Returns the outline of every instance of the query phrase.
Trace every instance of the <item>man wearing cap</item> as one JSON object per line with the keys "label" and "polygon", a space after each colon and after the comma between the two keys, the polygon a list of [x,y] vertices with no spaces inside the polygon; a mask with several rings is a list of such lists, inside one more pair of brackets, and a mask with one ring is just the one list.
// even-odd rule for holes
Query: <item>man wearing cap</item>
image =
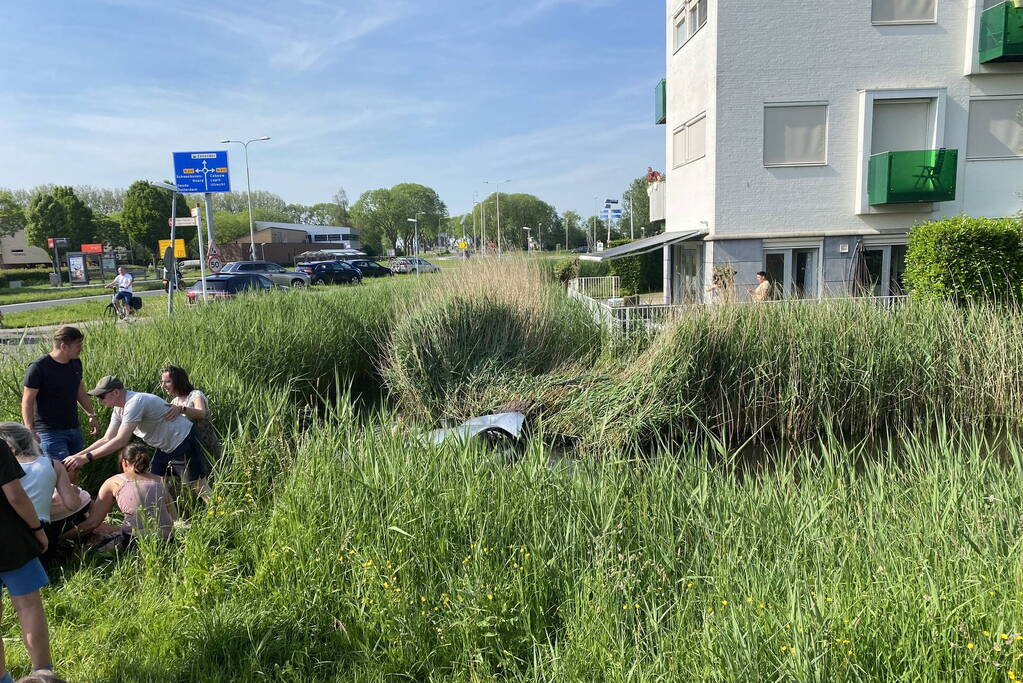
{"label": "man wearing cap", "polygon": [[118,451],[129,444],[133,434],[155,450],[150,470],[156,476],[165,476],[169,465],[183,466],[183,481],[193,487],[199,495],[206,497],[208,490],[206,480],[210,471],[209,463],[199,443],[195,426],[182,412],[181,407],[170,405],[156,395],[126,390],[121,380],[114,376],[104,376],[88,394],[97,398],[101,404],[112,409],[111,421],[104,436],[90,446],[64,460],[69,470],[76,470],[95,459]]}
{"label": "man wearing cap", "polygon": [[88,416],[91,434],[98,433],[99,425],[92,399],[87,394],[82,379],[83,374],[80,356],[85,335],[76,327],[62,326],[53,333],[53,350],[30,364],[24,376],[21,406],[23,423],[35,437],[45,455],[53,459],[63,460],[71,453],[77,452],[84,447],[76,403],[81,406]]}

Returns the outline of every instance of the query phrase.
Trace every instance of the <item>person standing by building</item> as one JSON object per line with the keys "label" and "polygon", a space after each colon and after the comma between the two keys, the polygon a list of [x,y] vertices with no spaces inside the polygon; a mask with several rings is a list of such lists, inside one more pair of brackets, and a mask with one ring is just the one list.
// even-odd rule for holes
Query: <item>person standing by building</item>
{"label": "person standing by building", "polygon": [[772,299],[772,283],[770,282],[768,274],[764,271],[760,271],[756,273],[757,287],[747,290],[754,301],[768,301]]}
{"label": "person standing by building", "polygon": [[[48,540],[31,501],[20,482],[24,472],[7,443],[0,439],[0,540],[0,590],[6,588],[19,619],[24,643],[30,656],[34,674],[52,674],[48,627],[39,589],[48,584],[48,578],[38,556],[48,549]],[[12,683],[12,678],[6,667],[3,644],[0,640],[0,683]]]}
{"label": "person standing by building", "polygon": [[24,376],[21,409],[23,422],[39,443],[44,455],[62,461],[70,454],[79,452],[85,447],[75,403],[82,407],[88,417],[91,435],[98,434],[99,426],[92,397],[87,394],[83,381],[82,364],[80,358],[85,335],[76,327],[62,326],[53,333],[53,350],[30,364]]}

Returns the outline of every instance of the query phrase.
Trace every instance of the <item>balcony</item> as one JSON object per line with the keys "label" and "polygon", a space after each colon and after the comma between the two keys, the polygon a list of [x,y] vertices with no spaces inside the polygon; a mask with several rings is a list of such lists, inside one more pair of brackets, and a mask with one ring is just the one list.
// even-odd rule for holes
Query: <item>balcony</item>
{"label": "balcony", "polygon": [[871,155],[868,169],[868,204],[873,205],[951,201],[955,198],[956,188],[958,149],[938,149],[934,150],[892,151]]}
{"label": "balcony", "polygon": [[666,123],[666,79],[662,79],[655,88],[655,123],[659,125]]}
{"label": "balcony", "polygon": [[666,214],[666,181],[662,179],[647,184],[647,192],[649,200],[649,213],[648,220],[652,223],[665,220]]}
{"label": "balcony", "polygon": [[979,62],[990,63],[1023,61],[1023,8],[1015,8],[1011,0],[1008,0],[984,11],[981,16],[979,47]]}

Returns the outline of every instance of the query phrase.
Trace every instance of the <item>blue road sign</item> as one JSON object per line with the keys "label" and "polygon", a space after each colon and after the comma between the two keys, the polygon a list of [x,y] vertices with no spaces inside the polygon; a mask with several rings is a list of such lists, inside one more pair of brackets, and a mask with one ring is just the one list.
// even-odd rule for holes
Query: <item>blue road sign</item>
{"label": "blue road sign", "polygon": [[180,192],[185,193],[230,192],[230,184],[228,166],[228,155],[226,150],[222,151],[196,152],[177,152],[173,154],[175,177],[175,182]]}

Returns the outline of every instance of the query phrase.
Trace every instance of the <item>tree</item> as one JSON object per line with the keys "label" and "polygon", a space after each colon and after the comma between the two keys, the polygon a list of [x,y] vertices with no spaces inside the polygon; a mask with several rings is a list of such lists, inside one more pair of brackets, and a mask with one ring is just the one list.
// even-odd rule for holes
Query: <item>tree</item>
{"label": "tree", "polygon": [[339,187],[333,197],[333,202],[337,207],[338,222],[334,225],[345,226],[350,220],[350,207],[347,194],[343,187]]}
{"label": "tree", "polygon": [[[500,210],[501,244],[503,249],[526,249],[527,231],[522,229],[527,226],[535,244],[540,245],[544,248],[551,248],[562,241],[560,234],[562,229],[561,219],[554,208],[534,195],[522,193],[512,194],[500,193]],[[485,215],[484,227],[486,241],[497,244],[498,240],[497,228],[498,224],[498,194],[492,194],[484,199],[480,208],[473,207],[479,217]]]}
{"label": "tree", "polygon": [[568,249],[588,244],[586,229],[582,217],[577,212],[570,210],[566,210],[561,218],[562,224],[562,238],[568,241],[564,243],[567,250]]}
{"label": "tree", "polygon": [[[248,192],[231,192],[229,193],[216,193],[213,205],[215,211],[224,211],[234,213],[245,213],[248,209]],[[288,205],[279,195],[266,191],[258,190],[252,192],[252,203],[254,216],[256,209],[268,209],[286,217]]]}
{"label": "tree", "polygon": [[97,243],[116,248],[131,248],[131,243],[121,224],[119,211],[109,214],[94,214],[93,225],[93,236]]}
{"label": "tree", "polygon": [[46,249],[48,237],[67,237],[74,247],[93,240],[93,213],[76,195],[73,189],[67,186],[58,186],[49,191],[44,191],[34,195],[30,200],[26,215],[26,243]]}
{"label": "tree", "polygon": [[73,189],[80,200],[96,214],[109,214],[122,211],[125,193],[121,188],[113,189],[91,187],[93,186],[77,186]]}
{"label": "tree", "polygon": [[13,235],[19,232],[25,228],[26,220],[25,210],[15,198],[13,194],[6,190],[0,190],[0,237]]}
{"label": "tree", "polygon": [[630,232],[630,217],[634,217],[634,239],[640,239],[644,234],[648,236],[662,232],[664,225],[662,220],[652,224],[649,218],[650,212],[650,203],[647,191],[648,184],[644,175],[633,180],[623,194],[623,209],[622,232],[625,236],[633,236]]}
{"label": "tree", "polygon": [[[364,192],[352,207],[351,216],[354,227],[359,227],[363,244],[380,247],[381,251],[396,249],[399,242],[403,245],[405,252],[409,254],[413,247],[415,231],[419,229],[420,243],[436,240],[440,230],[440,225],[447,217],[447,208],[433,189],[419,184],[403,183],[388,189],[383,188]],[[407,219],[418,217],[418,226]]]}
{"label": "tree", "polygon": [[[135,182],[128,188],[124,202],[124,208],[121,214],[121,225],[127,237],[150,254],[157,254],[159,239],[169,239],[168,219],[171,213],[171,193],[141,180]],[[174,195],[177,205],[176,214],[183,217],[189,215],[187,204],[181,195]]]}

